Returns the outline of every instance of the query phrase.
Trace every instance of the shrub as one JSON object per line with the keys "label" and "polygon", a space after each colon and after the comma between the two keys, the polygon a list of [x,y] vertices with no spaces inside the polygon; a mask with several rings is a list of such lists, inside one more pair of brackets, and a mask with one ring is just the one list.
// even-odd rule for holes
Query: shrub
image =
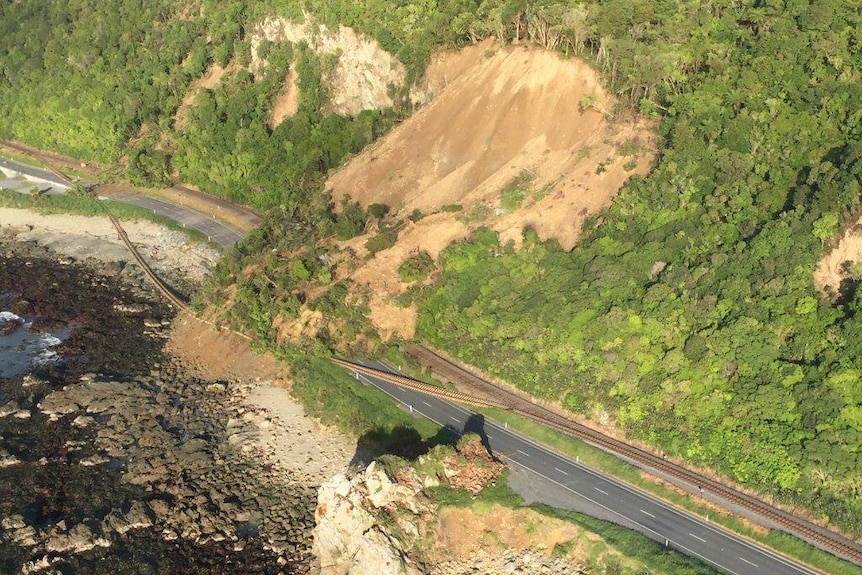
{"label": "shrub", "polygon": [[427,251],[423,251],[418,254],[407,259],[398,267],[399,277],[402,282],[411,282],[425,279],[434,268],[435,266],[434,262],[430,255]]}
{"label": "shrub", "polygon": [[389,213],[390,209],[386,204],[376,203],[369,205],[367,209],[369,215],[378,219],[382,218]]}
{"label": "shrub", "polygon": [[373,255],[394,245],[397,239],[397,229],[387,229],[370,238],[366,242],[365,246],[369,251],[372,256]]}
{"label": "shrub", "polygon": [[503,187],[501,191],[501,207],[508,211],[519,209],[528,190],[529,191],[533,177],[530,172],[524,170]]}

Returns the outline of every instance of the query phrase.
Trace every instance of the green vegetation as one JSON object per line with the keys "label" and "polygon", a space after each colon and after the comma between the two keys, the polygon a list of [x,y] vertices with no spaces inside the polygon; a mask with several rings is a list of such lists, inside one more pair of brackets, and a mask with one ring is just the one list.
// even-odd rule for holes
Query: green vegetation
{"label": "green vegetation", "polygon": [[[577,513],[567,512],[544,506],[536,506],[537,510],[549,516],[565,520],[598,535],[609,545],[621,552],[625,557],[641,563],[647,569],[646,573],[653,573],[667,575],[716,575],[720,572],[702,562],[667,549],[637,532],[614,524]],[[635,574],[610,556],[610,560],[602,565],[591,565],[593,572],[611,574]]]}
{"label": "green vegetation", "polygon": [[[529,507],[545,516],[569,522],[586,531],[600,536],[604,542],[592,547],[585,538],[576,541],[586,552],[589,572],[635,574],[630,568],[622,564],[615,552],[622,552],[627,559],[626,563],[639,563],[651,573],[660,573],[664,575],[717,575],[717,571],[701,562],[668,549],[629,529],[607,522],[576,513],[557,510],[543,505],[534,505]],[[508,471],[504,471],[502,475],[488,484],[476,495],[444,483],[438,486],[423,488],[423,493],[429,497],[438,508],[451,507],[467,508],[477,513],[484,513],[496,504],[513,510],[524,506],[524,502],[508,485]],[[435,449],[420,460],[411,462],[398,458],[384,458],[384,466],[391,473],[406,466],[413,467],[419,477],[443,477],[440,461],[455,451],[450,447]],[[567,555],[576,540],[554,546],[554,555]],[[529,534],[532,526],[527,524],[525,528]],[[480,461],[473,460],[472,465],[481,465]],[[463,439],[457,445],[462,445]]]}
{"label": "green vegetation", "polygon": [[333,425],[342,431],[360,436],[358,449],[365,450],[363,457],[385,454],[392,454],[402,457],[415,457],[437,444],[451,442],[453,438],[427,419],[413,416],[398,407],[391,399],[369,385],[356,380],[345,370],[322,358],[305,356],[292,362],[292,392],[302,403],[306,412],[328,425]]}
{"label": "green vegetation", "polygon": [[[227,285],[233,288],[225,319],[289,357],[380,348],[363,308],[368,294],[350,292],[337,265],[349,269],[353,262],[327,238],[350,238],[364,231],[369,217],[355,204],[331,207],[321,187],[327,172],[392,126],[409,110],[404,90],[396,89],[397,109],[345,118],[327,112],[326,72],[332,64],[303,45],[261,44],[268,63],[255,78],[248,72],[250,32],[263,17],[278,14],[300,19],[303,8],[328,25],[344,23],[375,37],[417,76],[436,46],[456,46],[493,36],[583,56],[599,68],[621,105],[600,113],[616,117],[636,109],[656,119],[662,141],[660,159],[649,177],[632,179],[599,218],[588,218],[580,245],[569,254],[528,232],[521,250],[499,245],[496,234],[484,229],[440,254],[440,282],[416,292],[420,297],[419,336],[533,394],[592,417],[610,418],[629,435],[802,508],[857,535],[862,534],[862,339],[862,296],[853,277],[830,300],[815,292],[810,276],[821,253],[859,212],[862,149],[861,14],[854,4],[819,0],[780,3],[709,2],[463,0],[372,2],[202,0],[193,10],[180,0],[51,2],[22,0],[0,6],[0,135],[80,157],[122,164],[136,182],[164,182],[175,177],[267,211],[266,223],[223,261],[201,300],[222,304]],[[298,74],[299,111],[274,129],[266,124],[273,100],[290,68]],[[201,89],[181,119],[176,114],[191,85],[215,63],[230,69],[213,89]],[[303,307],[324,317],[324,327],[289,338],[275,326],[299,316]],[[400,222],[388,221],[368,243],[372,251],[390,246]],[[485,205],[458,215],[473,224],[489,216]],[[515,188],[500,200],[515,207],[527,196]],[[596,108],[597,99],[589,94],[571,107]],[[637,152],[625,143],[619,153]]]}
{"label": "green vegetation", "polygon": [[515,178],[505,185],[501,191],[500,205],[504,210],[509,211],[517,210],[521,205],[525,197],[530,191],[533,178],[532,174],[527,171],[523,171]]}
{"label": "green vegetation", "polygon": [[717,512],[712,508],[704,505],[673,488],[644,476],[640,469],[616,457],[569,436],[506,411],[489,408],[478,408],[477,411],[498,423],[505,423],[509,428],[581,463],[617,478],[636,488],[654,495],[697,516],[708,517],[710,522],[718,524],[734,532],[761,543],[786,555],[797,559],[826,573],[837,575],[859,575],[862,571],[859,567],[820,550],[798,539],[777,531],[771,531],[766,535],[732,515]]}
{"label": "green vegetation", "polygon": [[435,267],[434,261],[428,252],[424,251],[412,256],[403,262],[398,268],[399,277],[402,282],[411,282],[423,280],[431,273]]}
{"label": "green vegetation", "polygon": [[375,235],[371,237],[366,241],[365,245],[371,255],[373,255],[380,251],[387,249],[393,246],[397,239],[398,232],[397,228],[388,227],[381,230]]}

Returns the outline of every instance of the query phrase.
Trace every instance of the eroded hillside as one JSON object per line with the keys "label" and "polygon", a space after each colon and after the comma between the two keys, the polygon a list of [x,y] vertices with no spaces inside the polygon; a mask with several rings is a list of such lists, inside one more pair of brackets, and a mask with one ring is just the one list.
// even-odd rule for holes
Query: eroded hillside
{"label": "eroded hillside", "polygon": [[[615,103],[602,87],[597,73],[583,62],[536,49],[498,46],[490,42],[439,55],[429,68],[425,82],[414,93],[430,94],[431,101],[389,134],[365,150],[330,178],[326,186],[337,206],[346,195],[363,205],[384,204],[406,220],[413,213],[413,218],[399,232],[395,246],[379,252],[352,273],[357,286],[368,288],[372,319],[384,335],[412,336],[416,311],[393,304],[390,300],[408,287],[398,277],[398,267],[410,256],[426,251],[434,259],[448,244],[463,238],[480,225],[499,231],[502,242],[520,243],[524,228],[533,228],[542,239],[556,238],[567,251],[576,244],[584,219],[605,207],[630,175],[647,173],[654,154],[654,137],[648,122],[630,116],[614,117]],[[362,255],[368,234],[347,242],[345,246]]]}

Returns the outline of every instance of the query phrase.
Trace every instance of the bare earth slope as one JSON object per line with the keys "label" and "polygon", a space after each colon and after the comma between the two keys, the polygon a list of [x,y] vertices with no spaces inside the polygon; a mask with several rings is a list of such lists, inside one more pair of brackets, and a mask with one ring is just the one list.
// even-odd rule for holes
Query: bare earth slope
{"label": "bare earth slope", "polygon": [[[430,103],[332,177],[328,184],[336,200],[346,194],[365,205],[376,202],[410,211],[418,209],[427,214],[449,204],[498,206],[501,187],[526,170],[532,176],[535,190],[550,186],[549,193],[538,202],[527,198],[521,209],[494,220],[492,226],[517,241],[521,227],[531,224],[543,238],[555,237],[569,250],[575,243],[585,211],[594,213],[606,204],[631,173],[646,173],[652,158],[652,137],[648,123],[628,120],[612,122],[596,109],[578,109],[583,96],[595,96],[598,109],[612,109],[613,104],[599,83],[598,74],[580,60],[565,60],[550,52],[520,48],[499,48],[487,43],[440,56],[428,70],[430,90],[438,93]],[[627,141],[641,149],[638,158],[622,156],[616,150]],[[632,159],[636,159],[628,172],[623,166]]]}
{"label": "bare earth slope", "polygon": [[814,274],[814,282],[817,288],[828,297],[833,298],[840,292],[842,281],[847,280],[858,280],[858,270],[854,271],[854,265],[862,261],[862,222],[860,217],[853,225],[848,227],[843,236],[838,242],[836,246],[822,257]]}
{"label": "bare earth slope", "polygon": [[[607,111],[614,109],[614,101],[601,86],[598,74],[583,62],[536,49],[497,46],[488,42],[453,53],[441,54],[430,66],[422,92],[432,95],[428,104],[330,178],[327,185],[337,206],[346,194],[361,204],[384,203],[405,217],[417,209],[428,216],[401,229],[396,246],[378,253],[352,274],[357,285],[371,288],[371,317],[382,333],[412,337],[415,312],[386,302],[407,287],[398,281],[397,268],[410,255],[425,249],[433,258],[450,243],[466,237],[472,229],[484,225],[499,231],[503,242],[511,240],[519,245],[524,227],[533,227],[542,239],[557,238],[565,250],[575,246],[584,218],[603,209],[630,175],[647,173],[654,154],[654,137],[650,123],[634,117],[612,118]],[[519,207],[501,203],[501,190],[520,175],[532,179]],[[367,236],[351,240],[347,246],[362,254]],[[459,213],[442,212],[441,207],[454,204],[463,206]],[[587,99],[595,104],[583,111],[581,105]]]}

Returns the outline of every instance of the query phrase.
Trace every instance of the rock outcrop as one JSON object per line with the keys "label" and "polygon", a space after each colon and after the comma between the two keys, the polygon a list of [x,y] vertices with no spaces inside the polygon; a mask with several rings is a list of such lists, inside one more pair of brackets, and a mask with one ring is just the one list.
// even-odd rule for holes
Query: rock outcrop
{"label": "rock outcrop", "polygon": [[315,518],[313,550],[317,572],[323,575],[455,575],[506,575],[536,573],[548,575],[569,575],[583,573],[582,563],[570,554],[570,550],[578,547],[578,538],[589,539],[577,527],[553,518],[545,517],[530,509],[512,509],[499,505],[459,508],[442,508],[434,498],[434,488],[449,488],[473,498],[500,480],[504,466],[490,456],[477,436],[467,435],[455,448],[438,447],[411,463],[396,459],[374,463],[350,479],[341,473],[323,484],[319,492]]}
{"label": "rock outcrop", "polygon": [[[373,462],[365,471],[350,479],[340,473],[321,486],[315,516],[316,522],[313,551],[320,568],[321,575],[420,575],[421,573],[406,554],[398,537],[401,532],[419,533],[418,521],[425,514],[431,513],[432,509],[429,502],[420,500],[421,483],[413,476],[414,481],[395,483],[383,468]],[[396,526],[388,527],[379,520],[378,513],[385,513],[396,520]]]}
{"label": "rock outcrop", "polygon": [[251,38],[251,54],[250,71],[257,75],[267,63],[258,56],[258,50],[263,41],[276,42],[306,43],[320,55],[337,56],[336,62],[325,78],[332,90],[331,111],[338,114],[353,116],[364,110],[383,109],[392,107],[394,103],[390,94],[393,89],[403,86],[406,76],[406,69],[398,59],[384,50],[376,41],[356,32],[350,28],[341,26],[336,30],[329,30],[325,25],[313,23],[310,15],[306,15],[305,22],[297,24],[280,17],[266,18],[255,26]]}

